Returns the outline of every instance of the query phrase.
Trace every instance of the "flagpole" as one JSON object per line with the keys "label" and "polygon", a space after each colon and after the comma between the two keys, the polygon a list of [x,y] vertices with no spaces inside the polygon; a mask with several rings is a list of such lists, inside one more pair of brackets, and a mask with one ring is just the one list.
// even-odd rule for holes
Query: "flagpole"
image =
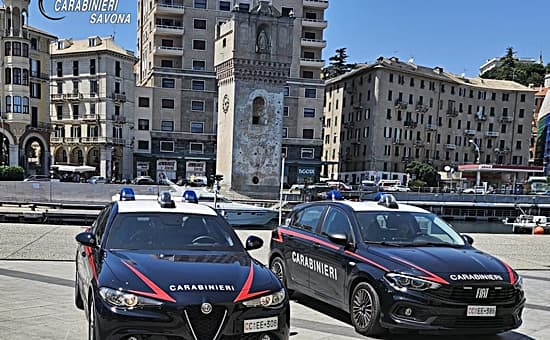
{"label": "flagpole", "polygon": [[286,154],[283,153],[282,156],[280,185],[280,190],[279,209],[279,216],[278,225],[282,225],[282,214],[283,196],[283,191],[284,185],[283,187],[284,179],[284,174],[285,164]]}

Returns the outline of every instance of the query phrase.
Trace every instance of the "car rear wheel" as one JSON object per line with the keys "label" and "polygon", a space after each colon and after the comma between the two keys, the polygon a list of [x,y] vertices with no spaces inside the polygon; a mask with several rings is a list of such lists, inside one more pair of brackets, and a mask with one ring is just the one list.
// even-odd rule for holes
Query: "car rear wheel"
{"label": "car rear wheel", "polygon": [[380,335],[386,330],[380,326],[379,317],[380,319],[380,304],[378,295],[372,286],[368,283],[362,282],[357,285],[354,289],[350,299],[350,315],[352,323],[358,333],[369,336]]}
{"label": "car rear wheel", "polygon": [[292,291],[287,289],[287,284],[286,269],[283,260],[279,257],[275,257],[271,262],[270,268],[273,273],[277,276],[290,295],[292,294]]}

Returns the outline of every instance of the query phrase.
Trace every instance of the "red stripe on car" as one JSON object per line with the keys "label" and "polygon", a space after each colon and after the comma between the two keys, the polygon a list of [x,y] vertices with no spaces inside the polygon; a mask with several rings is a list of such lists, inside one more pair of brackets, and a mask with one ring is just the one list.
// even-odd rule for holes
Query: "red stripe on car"
{"label": "red stripe on car", "polygon": [[235,299],[234,302],[237,302],[249,299],[266,293],[270,291],[268,290],[258,292],[250,293],[250,290],[253,282],[254,270],[253,264],[251,264],[248,276],[239,294]]}
{"label": "red stripe on car", "polygon": [[365,257],[352,252],[346,250],[345,253],[346,254],[350,256],[354,257],[360,260],[368,263],[386,272],[390,272],[391,271],[387,268]]}
{"label": "red stripe on car", "polygon": [[125,265],[137,276],[154,292],[152,293],[145,292],[139,291],[130,291],[130,292],[162,300],[170,302],[177,302],[175,300],[148,278],[131,265],[126,262],[122,260],[122,263]]}
{"label": "red stripe on car", "polygon": [[94,278],[97,282],[97,273],[94,259],[92,249],[91,247],[86,246],[85,249],[86,256],[88,260]]}
{"label": "red stripe on car", "polygon": [[412,263],[402,259],[392,256],[392,258],[398,261],[408,265],[428,275],[427,277],[422,277],[422,278],[433,281],[439,283],[445,284],[449,284],[448,282],[439,276],[431,272]]}

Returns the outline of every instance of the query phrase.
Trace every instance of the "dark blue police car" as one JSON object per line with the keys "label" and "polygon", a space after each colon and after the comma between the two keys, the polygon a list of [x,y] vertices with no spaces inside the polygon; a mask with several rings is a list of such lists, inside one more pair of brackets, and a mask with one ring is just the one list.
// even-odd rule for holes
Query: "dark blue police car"
{"label": "dark blue police car", "polygon": [[434,214],[416,207],[397,203],[392,195],[385,195],[380,202],[325,201],[302,204],[293,209],[285,224],[273,231],[269,263],[271,268],[290,291],[296,291],[323,301],[350,313],[351,321],[357,332],[366,335],[376,335],[388,329],[405,331],[414,330],[426,332],[491,334],[505,331],[519,327],[525,301],[521,277],[503,261],[472,247],[473,239],[466,235],[460,235],[448,224]]}
{"label": "dark blue police car", "polygon": [[[192,203],[174,202],[169,193],[162,193],[157,200],[146,197],[137,199],[131,190],[123,189],[118,200],[111,203],[101,212],[91,228],[75,237],[79,244],[76,260],[75,304],[86,311],[89,326],[88,339],[153,340],[232,340],[240,339],[275,340],[289,339],[289,302],[282,284],[269,269],[250,257],[247,251],[261,247],[263,240],[253,236],[248,237],[245,248],[229,224],[210,207]],[[196,202],[195,193],[186,193],[186,197]]]}

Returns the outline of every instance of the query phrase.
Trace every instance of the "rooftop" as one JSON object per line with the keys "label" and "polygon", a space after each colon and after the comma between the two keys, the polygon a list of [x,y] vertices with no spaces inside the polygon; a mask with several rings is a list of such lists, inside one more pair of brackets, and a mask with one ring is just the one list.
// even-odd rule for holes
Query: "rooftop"
{"label": "rooftop", "polygon": [[88,52],[103,52],[101,51],[117,53],[124,56],[136,59],[133,51],[126,50],[116,43],[113,36],[101,37],[97,36],[93,36],[86,39],[78,40],[74,40],[70,38],[66,39],[60,39],[56,42],[51,44],[50,48],[52,56]]}

